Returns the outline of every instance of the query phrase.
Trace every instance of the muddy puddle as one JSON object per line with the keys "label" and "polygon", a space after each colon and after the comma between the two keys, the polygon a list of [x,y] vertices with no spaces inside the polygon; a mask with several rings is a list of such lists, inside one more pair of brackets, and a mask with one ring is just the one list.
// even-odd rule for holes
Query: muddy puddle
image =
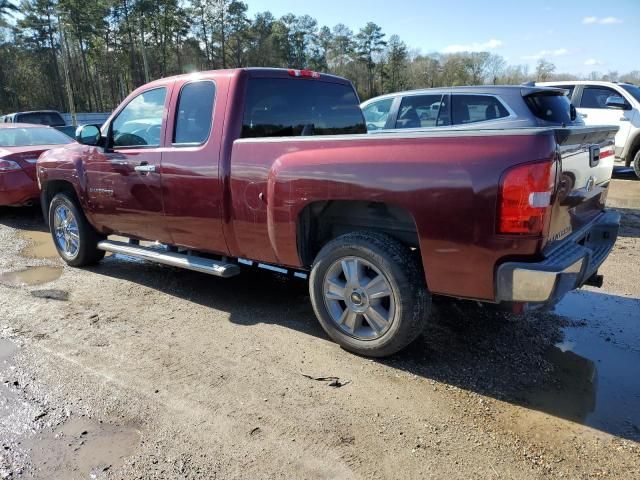
{"label": "muddy puddle", "polygon": [[46,478],[52,480],[65,480],[79,478],[103,478],[109,471],[121,467],[128,457],[132,455],[140,442],[140,433],[134,428],[109,425],[84,418],[76,418],[68,421],[62,426],[52,432],[46,432],[24,442],[23,445],[28,451],[30,467],[26,469],[21,478],[30,479]]}
{"label": "muddy puddle", "polygon": [[564,330],[564,339],[549,350],[546,359],[553,367],[553,371],[542,388],[524,393],[528,406],[573,421],[578,422],[617,436],[640,441],[640,299],[612,295],[584,290],[570,293],[555,309],[555,313],[570,320],[572,325]]}
{"label": "muddy puddle", "polygon": [[20,237],[30,243],[20,252],[21,256],[29,258],[41,258],[54,259],[59,257],[58,253],[54,245],[51,235],[48,231],[44,232],[38,231],[21,231],[19,234]]}
{"label": "muddy puddle", "polygon": [[0,273],[0,284],[12,286],[31,286],[40,285],[51,282],[57,279],[61,276],[63,270],[62,267],[52,266],[37,266],[17,271],[5,272]]}
{"label": "muddy puddle", "polygon": [[136,427],[107,424],[85,417],[67,417],[63,409],[40,404],[30,395],[25,395],[25,389],[17,379],[17,366],[12,358],[18,350],[14,343],[0,338],[0,378],[5,379],[0,384],[0,440],[2,447],[0,454],[0,478],[45,479],[49,480],[94,479],[106,478],[109,472],[122,466],[138,447],[142,436]]}
{"label": "muddy puddle", "polygon": [[14,354],[17,349],[16,345],[14,343],[4,339],[0,339],[0,368],[2,368],[2,365],[7,362],[8,359]]}

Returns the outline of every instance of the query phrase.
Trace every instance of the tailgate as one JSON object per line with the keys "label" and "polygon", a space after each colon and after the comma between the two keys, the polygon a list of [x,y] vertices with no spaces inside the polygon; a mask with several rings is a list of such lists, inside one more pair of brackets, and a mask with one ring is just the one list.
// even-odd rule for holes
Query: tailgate
{"label": "tailgate", "polygon": [[562,167],[560,186],[553,207],[549,232],[549,244],[559,241],[590,222],[604,210],[607,195],[613,169],[614,155],[614,140],[618,127],[612,126],[590,127],[576,126],[556,129],[556,140]]}

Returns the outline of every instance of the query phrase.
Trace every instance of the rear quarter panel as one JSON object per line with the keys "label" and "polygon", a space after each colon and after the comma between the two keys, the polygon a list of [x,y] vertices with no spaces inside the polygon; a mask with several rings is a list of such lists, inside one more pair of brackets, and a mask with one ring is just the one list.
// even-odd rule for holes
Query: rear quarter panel
{"label": "rear quarter panel", "polygon": [[357,200],[381,202],[405,208],[413,217],[418,233],[423,265],[428,286],[433,293],[490,300],[494,298],[494,268],[499,259],[537,255],[542,245],[541,237],[516,237],[500,236],[495,233],[498,185],[502,173],[513,164],[553,158],[555,151],[555,142],[551,133],[522,129],[518,134],[497,131],[477,132],[432,132],[413,135],[368,135],[299,139],[257,139],[237,140],[233,145],[231,167],[231,205],[233,221],[227,238],[234,255],[301,268],[296,239],[299,214],[311,202],[329,200]]}

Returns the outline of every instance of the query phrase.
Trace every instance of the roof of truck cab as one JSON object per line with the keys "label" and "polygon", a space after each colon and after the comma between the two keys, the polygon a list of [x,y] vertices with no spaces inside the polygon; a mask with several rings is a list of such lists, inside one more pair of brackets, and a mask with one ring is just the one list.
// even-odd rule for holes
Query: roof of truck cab
{"label": "roof of truck cab", "polygon": [[[288,71],[297,69],[254,67],[246,67],[248,68],[225,69],[201,71],[162,78],[143,85],[144,87],[165,85],[174,81],[185,80],[198,80],[213,79],[226,76],[231,77],[237,76],[244,73],[251,77],[284,78],[294,78]],[[319,72],[320,76],[319,80],[330,81],[336,83],[350,84],[350,81],[342,77]]]}

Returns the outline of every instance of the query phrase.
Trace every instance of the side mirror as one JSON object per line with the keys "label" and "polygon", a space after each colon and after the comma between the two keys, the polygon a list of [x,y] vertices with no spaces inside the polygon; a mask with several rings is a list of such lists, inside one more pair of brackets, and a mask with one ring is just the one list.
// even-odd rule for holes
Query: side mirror
{"label": "side mirror", "polygon": [[605,104],[609,108],[615,109],[626,110],[630,109],[630,105],[627,103],[623,97],[617,95],[613,95],[608,97]]}
{"label": "side mirror", "polygon": [[574,105],[572,104],[570,104],[570,117],[571,121],[575,121],[577,118],[577,111]]}
{"label": "side mirror", "polygon": [[95,125],[84,125],[80,126],[76,129],[75,138],[78,143],[92,146],[99,145],[101,138],[101,132],[99,126]]}

